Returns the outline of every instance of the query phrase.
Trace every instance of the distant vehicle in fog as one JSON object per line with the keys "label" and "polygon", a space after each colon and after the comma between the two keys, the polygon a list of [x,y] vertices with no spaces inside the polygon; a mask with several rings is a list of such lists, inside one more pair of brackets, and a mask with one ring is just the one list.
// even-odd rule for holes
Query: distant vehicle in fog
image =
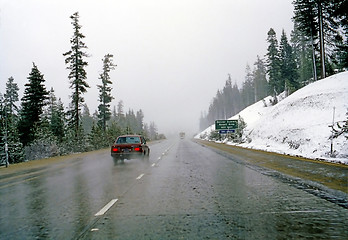
{"label": "distant vehicle in fog", "polygon": [[181,139],[184,139],[185,137],[185,132],[180,132],[179,135]]}
{"label": "distant vehicle in fog", "polygon": [[141,158],[149,157],[150,149],[146,143],[146,141],[144,137],[140,135],[123,135],[118,137],[113,145],[112,144],[111,151],[111,156],[116,160],[120,160],[143,157]]}

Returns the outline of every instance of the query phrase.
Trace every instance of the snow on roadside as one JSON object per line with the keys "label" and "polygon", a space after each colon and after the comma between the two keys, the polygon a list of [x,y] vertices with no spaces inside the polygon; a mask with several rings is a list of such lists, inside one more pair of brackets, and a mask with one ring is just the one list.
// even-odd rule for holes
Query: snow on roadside
{"label": "snow on roadside", "polygon": [[[346,113],[348,112],[348,72],[343,72],[313,83],[297,91],[274,106],[265,107],[265,103],[269,105],[270,97],[269,97],[250,106],[231,118],[229,119],[238,119],[239,114],[247,124],[245,131],[245,135],[252,140],[239,146],[275,152],[314,159],[322,159],[327,161],[338,162],[348,164],[348,141],[343,134],[333,141],[334,157],[330,157],[331,131],[330,125],[332,124],[334,107],[335,109],[335,122],[339,121],[343,121],[347,119]],[[209,135],[211,131],[215,131],[215,126],[214,124],[195,137],[198,138],[204,135]]]}

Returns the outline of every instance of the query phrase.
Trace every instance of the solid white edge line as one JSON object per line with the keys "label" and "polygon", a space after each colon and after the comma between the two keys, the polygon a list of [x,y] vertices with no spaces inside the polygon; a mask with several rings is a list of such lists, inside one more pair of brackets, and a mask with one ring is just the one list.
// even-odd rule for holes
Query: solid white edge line
{"label": "solid white edge line", "polygon": [[140,180],[144,175],[145,174],[140,174],[136,179],[136,180]]}
{"label": "solid white edge line", "polygon": [[100,211],[95,214],[95,216],[100,216],[105,214],[105,212],[109,210],[118,200],[119,199],[112,199],[108,204],[103,207]]}

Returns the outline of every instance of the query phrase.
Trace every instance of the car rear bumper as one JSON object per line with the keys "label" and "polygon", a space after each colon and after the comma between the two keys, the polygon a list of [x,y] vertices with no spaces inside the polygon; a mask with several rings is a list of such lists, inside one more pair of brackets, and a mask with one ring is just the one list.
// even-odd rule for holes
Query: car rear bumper
{"label": "car rear bumper", "polygon": [[111,156],[116,159],[124,159],[139,158],[144,156],[143,152],[133,152],[129,153],[111,153]]}

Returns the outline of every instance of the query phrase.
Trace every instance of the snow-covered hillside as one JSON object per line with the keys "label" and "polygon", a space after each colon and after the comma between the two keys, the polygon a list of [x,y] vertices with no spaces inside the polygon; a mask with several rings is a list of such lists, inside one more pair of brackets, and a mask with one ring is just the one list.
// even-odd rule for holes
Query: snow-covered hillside
{"label": "snow-covered hillside", "polygon": [[[285,154],[296,155],[314,159],[323,159],[348,164],[348,141],[344,135],[342,135],[333,141],[334,157],[330,157],[331,133],[331,129],[328,125],[332,125],[333,117],[335,122],[341,122],[347,119],[346,113],[348,112],[348,72],[343,72],[313,83],[301,89],[284,99],[274,106],[265,107],[265,103],[269,105],[270,98],[266,98],[265,101],[260,101],[248,107],[235,116],[229,119],[238,119],[239,114],[247,124],[247,127],[244,135],[252,141],[239,144],[240,146],[249,148],[258,149]],[[196,138],[209,135],[211,131],[215,131],[215,126],[212,125],[204,131],[196,136]],[[228,145],[233,143],[226,142]]]}

